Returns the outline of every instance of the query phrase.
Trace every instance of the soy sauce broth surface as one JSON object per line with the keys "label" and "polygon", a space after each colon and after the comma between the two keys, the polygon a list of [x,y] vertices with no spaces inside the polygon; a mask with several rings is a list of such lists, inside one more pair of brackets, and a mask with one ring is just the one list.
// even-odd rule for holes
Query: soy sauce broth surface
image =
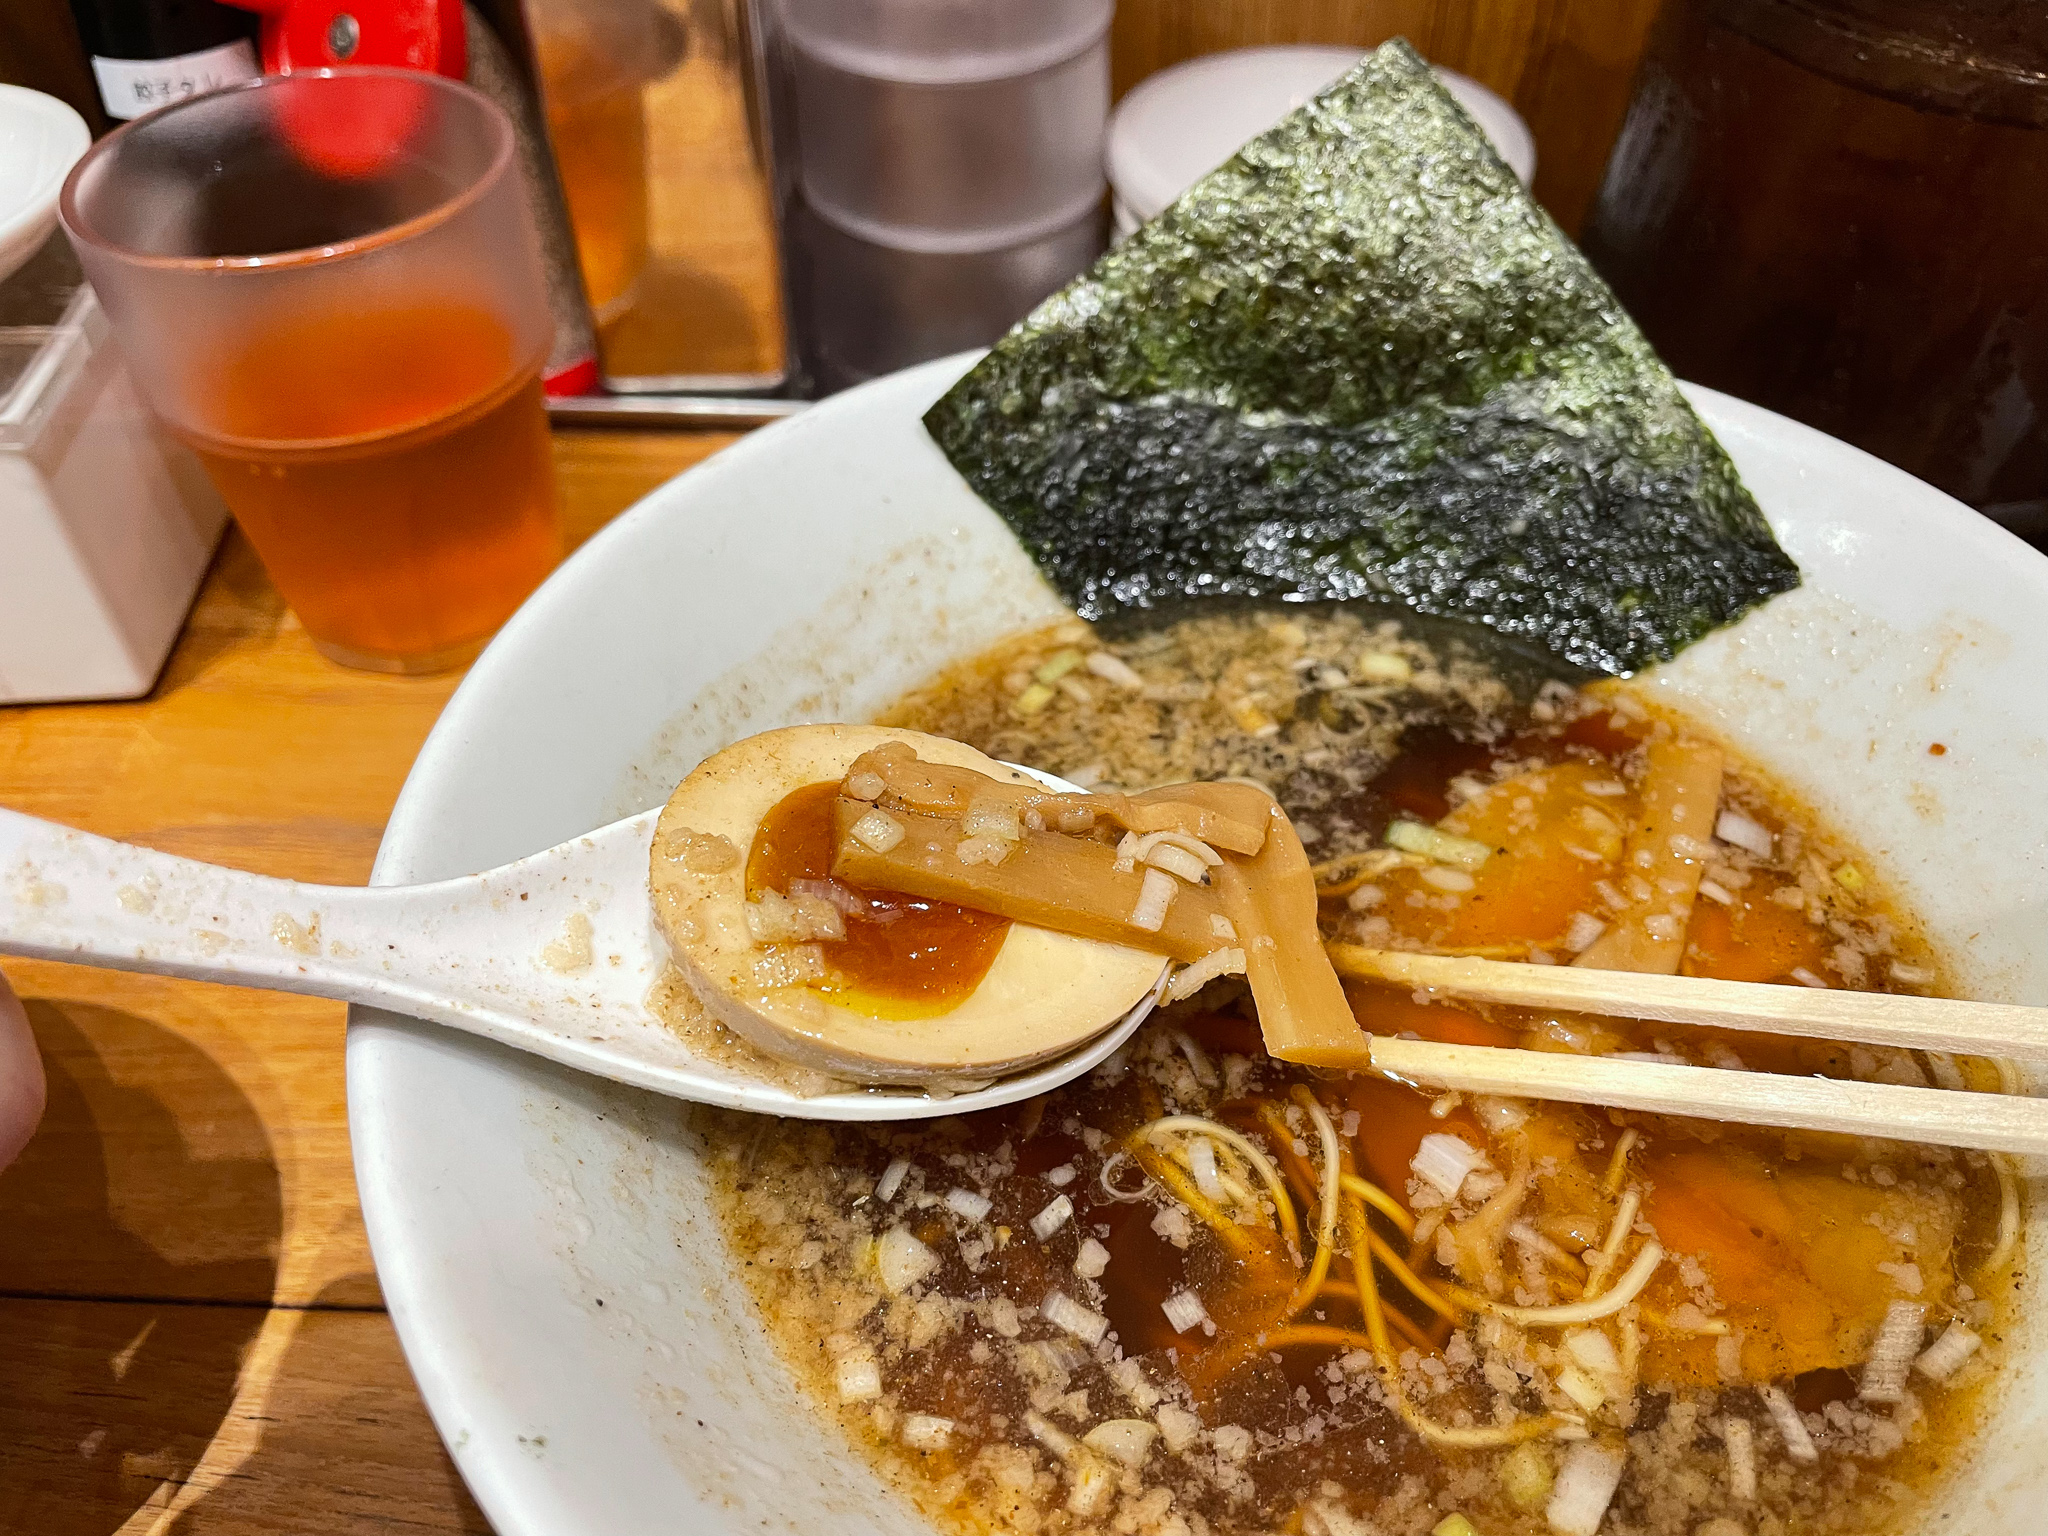
{"label": "soy sauce broth surface", "polygon": [[[2000,1250],[2001,1184],[1989,1162],[1933,1149],[1548,1105],[1436,1098],[1364,1076],[1313,1074],[1265,1058],[1248,996],[1229,980],[1162,1014],[1101,1070],[1048,1097],[984,1115],[885,1129],[714,1118],[720,1210],[767,1327],[819,1398],[947,1531],[1420,1535],[1457,1512],[1488,1536],[1537,1536],[1572,1441],[1448,1448],[1417,1432],[1403,1411],[1464,1432],[1572,1412],[1626,1463],[1601,1530],[1621,1536],[1689,1536],[1717,1517],[1748,1533],[1875,1536],[1904,1529],[1973,1430],[1994,1378],[2014,1270]],[[1366,943],[1559,962],[1613,904],[1645,739],[1673,728],[1615,692],[1590,696],[1445,637],[1338,610],[1203,617],[1115,641],[1124,669],[1076,664],[1100,643],[1079,625],[1022,638],[920,690],[888,717],[1083,781],[1135,789],[1187,777],[1253,776],[1278,792],[1320,865],[1327,933]],[[1722,800],[1769,853],[1718,841],[1686,932],[1686,972],[1799,984],[1938,991],[1940,971],[1871,864],[1753,773],[1731,769]],[[1347,1166],[1398,1202],[1417,1237],[1376,1216],[1370,1228],[1440,1301],[1458,1287],[1526,1308],[1569,1302],[1623,1215],[1623,1259],[1654,1235],[1668,1254],[1624,1312],[1584,1328],[1517,1327],[1455,1305],[1446,1319],[1378,1265],[1401,1402],[1373,1362],[1349,1239],[1340,1232],[1325,1286],[1288,1316],[1315,1239],[1321,1146],[1298,1089],[1326,1112]],[[1717,1065],[1893,1081],[1996,1081],[1973,1065],[1815,1042],[1428,1002],[1384,988],[1351,987],[1354,1010],[1376,1032],[1581,1053],[1640,1051]],[[1924,1345],[1952,1323],[1983,1342],[1965,1367],[1940,1384],[1917,1375],[1898,1405],[1856,1396],[1874,1331],[1896,1303],[1925,1307]],[[1203,1116],[1255,1141],[1289,1187],[1298,1247],[1242,1158],[1163,1170],[1137,1130],[1166,1115]],[[1500,849],[1464,884],[1380,844],[1394,819],[1416,819]],[[1414,1175],[1416,1152],[1430,1135],[1455,1136],[1488,1160],[1451,1201]],[[1511,1237],[1474,1241],[1503,1188],[1525,1177]],[[1818,1459],[1794,1460],[1765,1398],[1788,1399]],[[1033,709],[1018,701],[1047,670],[1075,683]],[[1748,1497],[1729,1444],[1745,1432],[1754,1450]]]}

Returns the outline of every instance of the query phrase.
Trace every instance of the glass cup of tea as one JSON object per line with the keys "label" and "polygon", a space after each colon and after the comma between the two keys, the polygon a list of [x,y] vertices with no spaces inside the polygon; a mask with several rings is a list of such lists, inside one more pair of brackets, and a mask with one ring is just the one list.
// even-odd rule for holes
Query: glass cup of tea
{"label": "glass cup of tea", "polygon": [[561,547],[541,378],[552,335],[542,259],[518,170],[511,120],[482,94],[438,75],[364,68],[273,76],[184,101],[134,121],[100,141],[71,172],[59,213],[143,398],[174,434],[192,447],[317,647],[340,664],[393,672],[435,671],[468,660],[560,560]]}

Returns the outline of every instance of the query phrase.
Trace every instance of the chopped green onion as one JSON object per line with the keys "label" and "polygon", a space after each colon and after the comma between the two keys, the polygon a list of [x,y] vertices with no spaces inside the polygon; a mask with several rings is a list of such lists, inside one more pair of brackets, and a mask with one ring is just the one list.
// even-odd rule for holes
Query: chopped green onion
{"label": "chopped green onion", "polygon": [[1431,1536],[1479,1536],[1478,1531],[1463,1513],[1453,1513],[1442,1520],[1432,1529]]}
{"label": "chopped green onion", "polygon": [[1027,716],[1035,714],[1042,710],[1054,697],[1054,690],[1046,684],[1034,682],[1020,693],[1014,702],[1016,713]]}
{"label": "chopped green onion", "polygon": [[1502,1490],[1511,1505],[1526,1514],[1542,1509],[1552,1492],[1554,1473],[1550,1451],[1537,1442],[1525,1442],[1508,1453],[1499,1464],[1498,1475]]}
{"label": "chopped green onion", "polygon": [[1079,649],[1067,648],[1055,654],[1037,668],[1034,674],[1035,682],[1044,685],[1052,685],[1084,662],[1085,656]]}

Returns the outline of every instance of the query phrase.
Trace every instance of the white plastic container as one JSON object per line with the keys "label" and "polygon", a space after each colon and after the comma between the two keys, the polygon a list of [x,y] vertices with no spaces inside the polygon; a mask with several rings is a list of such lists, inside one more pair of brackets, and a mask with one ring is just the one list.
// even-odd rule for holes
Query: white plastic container
{"label": "white plastic container", "polygon": [[[1193,59],[1148,77],[1123,98],[1110,122],[1106,160],[1119,239],[1164,210],[1190,186],[1251,140],[1309,101],[1365,57],[1359,49],[1316,46],[1277,46],[1237,50]],[[1473,79],[1439,68],[1437,78],[1474,120],[1525,186],[1533,180],[1536,158],[1533,135],[1509,103]]]}
{"label": "white plastic container", "polygon": [[[136,396],[90,288],[80,286],[51,325],[0,326],[0,629],[0,704],[133,697],[151,689],[182,624],[226,523],[227,513],[194,456],[164,435]],[[40,257],[18,280],[28,281],[41,266]]]}

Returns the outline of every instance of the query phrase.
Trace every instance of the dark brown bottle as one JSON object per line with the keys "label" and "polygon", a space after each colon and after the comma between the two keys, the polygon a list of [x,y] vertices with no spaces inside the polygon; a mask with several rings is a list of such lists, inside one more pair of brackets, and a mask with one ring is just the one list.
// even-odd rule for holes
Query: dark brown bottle
{"label": "dark brown bottle", "polygon": [[1791,415],[1888,459],[2038,542],[2048,543],[2048,4],[2007,0],[1665,0],[1582,245],[1676,373]]}

